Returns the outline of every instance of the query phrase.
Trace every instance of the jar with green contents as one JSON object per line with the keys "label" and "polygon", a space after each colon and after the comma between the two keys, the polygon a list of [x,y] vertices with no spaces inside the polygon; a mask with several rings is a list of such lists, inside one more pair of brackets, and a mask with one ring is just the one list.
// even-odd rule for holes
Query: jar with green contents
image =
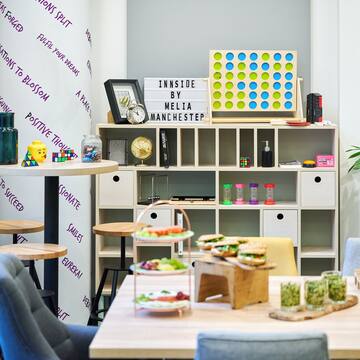
{"label": "jar with green contents", "polygon": [[346,278],[342,277],[341,273],[338,271],[326,271],[322,273],[322,277],[327,281],[327,288],[328,298],[331,303],[341,304],[346,302],[347,284]]}
{"label": "jar with green contents", "polygon": [[301,285],[299,282],[289,281],[287,282],[282,282],[281,285],[281,310],[284,311],[290,312],[294,312],[298,311],[300,306],[301,300]]}
{"label": "jar with green contents", "polygon": [[305,280],[305,300],[306,306],[309,310],[313,310],[318,311],[324,309],[327,296],[327,281],[322,278],[318,280]]}
{"label": "jar with green contents", "polygon": [[223,204],[226,205],[232,205],[232,184],[224,184],[223,187]]}

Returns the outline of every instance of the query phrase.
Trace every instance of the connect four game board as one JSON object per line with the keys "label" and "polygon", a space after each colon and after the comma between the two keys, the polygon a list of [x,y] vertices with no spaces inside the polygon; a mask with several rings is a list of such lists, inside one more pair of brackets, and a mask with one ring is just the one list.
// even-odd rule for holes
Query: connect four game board
{"label": "connect four game board", "polygon": [[254,112],[272,111],[279,112],[296,112],[297,56],[296,51],[244,50],[210,50],[210,63],[209,74],[211,90],[212,111],[231,112],[239,111]]}

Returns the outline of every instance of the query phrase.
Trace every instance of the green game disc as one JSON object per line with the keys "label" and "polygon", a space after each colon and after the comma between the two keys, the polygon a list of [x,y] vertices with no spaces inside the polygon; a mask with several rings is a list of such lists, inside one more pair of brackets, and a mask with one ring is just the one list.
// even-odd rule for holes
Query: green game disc
{"label": "green game disc", "polygon": [[286,70],[291,71],[293,68],[293,64],[289,63],[287,63],[285,67],[286,67]]}
{"label": "green game disc", "polygon": [[221,106],[221,102],[219,101],[215,101],[213,104],[213,108],[215,109],[219,109]]}
{"label": "green game disc", "polygon": [[228,72],[226,73],[226,77],[228,80],[232,80],[234,76],[232,72]]}
{"label": "green game disc", "polygon": [[246,64],[242,62],[238,64],[238,69],[240,70],[244,70],[246,68]]}
{"label": "green game disc", "polygon": [[261,74],[263,75],[261,76],[263,80],[268,80],[269,78],[269,73],[265,72]]}
{"label": "green game disc", "polygon": [[257,79],[257,73],[253,72],[251,73],[250,74],[250,79],[255,80]]}
{"label": "green game disc", "polygon": [[221,83],[219,82],[215,82],[213,85],[214,88],[216,89],[220,89],[221,87]]}
{"label": "green game disc", "polygon": [[240,109],[243,109],[245,106],[245,102],[244,101],[240,101],[237,103],[237,107]]}
{"label": "green game disc", "polygon": [[280,99],[281,95],[280,92],[274,92],[273,95],[274,99]]}
{"label": "green game disc", "polygon": [[214,79],[219,80],[221,79],[221,73],[219,72],[215,72],[214,75]]}
{"label": "green game disc", "polygon": [[238,92],[237,97],[240,99],[244,99],[245,97],[245,93],[243,91],[239,91],[241,92]]}
{"label": "green game disc", "polygon": [[276,70],[280,70],[281,68],[281,64],[279,63],[275,63],[274,66],[275,71]]}
{"label": "green game disc", "polygon": [[263,53],[262,58],[264,61],[268,61],[270,57],[269,53]]}
{"label": "green game disc", "polygon": [[221,97],[221,92],[217,91],[216,90],[213,94],[213,97],[216,99],[220,99]]}
{"label": "green game disc", "polygon": [[227,109],[231,109],[233,107],[233,103],[231,101],[227,101],[225,105],[225,106]]}
{"label": "green game disc", "polygon": [[233,83],[231,82],[227,82],[225,86],[226,86],[226,88],[230,90],[231,89],[233,88]]}
{"label": "green game disc", "polygon": [[238,79],[240,80],[244,80],[246,76],[247,75],[243,72],[239,72],[238,75]]}
{"label": "green game disc", "polygon": [[233,97],[233,93],[231,92],[226,92],[225,97],[228,99],[232,99]]}
{"label": "green game disc", "polygon": [[220,60],[222,58],[222,54],[218,52],[217,51],[214,55],[214,59],[216,60]]}
{"label": "green game disc", "polygon": [[280,107],[280,102],[279,101],[275,101],[273,104],[273,108],[275,109],[279,109]]}
{"label": "green game disc", "polygon": [[216,62],[214,65],[214,69],[216,70],[220,70],[222,66],[220,62]]}
{"label": "green game disc", "polygon": [[261,88],[264,90],[268,89],[269,87],[269,83],[268,82],[264,82],[261,84]]}

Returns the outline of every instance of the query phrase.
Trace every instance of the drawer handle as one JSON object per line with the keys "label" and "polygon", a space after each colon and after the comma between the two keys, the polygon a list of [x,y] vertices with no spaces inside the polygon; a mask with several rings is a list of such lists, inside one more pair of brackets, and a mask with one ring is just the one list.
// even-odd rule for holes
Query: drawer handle
{"label": "drawer handle", "polygon": [[282,220],[284,217],[285,216],[281,213],[279,213],[278,215],[277,213],[277,218],[278,220]]}
{"label": "drawer handle", "polygon": [[115,175],[114,177],[113,175],[113,181],[115,182],[119,182],[120,179],[119,176]]}
{"label": "drawer handle", "polygon": [[314,180],[315,180],[316,183],[320,183],[321,181],[321,177],[320,176],[316,176]]}
{"label": "drawer handle", "polygon": [[157,219],[158,216],[157,213],[153,212],[150,214],[150,217],[153,219]]}

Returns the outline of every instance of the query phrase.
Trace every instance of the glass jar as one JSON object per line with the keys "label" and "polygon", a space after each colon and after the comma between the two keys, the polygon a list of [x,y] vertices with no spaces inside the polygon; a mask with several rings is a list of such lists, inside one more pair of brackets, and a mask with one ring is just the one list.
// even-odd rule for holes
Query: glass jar
{"label": "glass jar", "polygon": [[326,298],[327,300],[327,281],[322,278],[317,280],[306,280],[304,285],[305,289],[305,300],[306,306],[309,310],[313,310],[318,311],[324,309]]}
{"label": "glass jar", "polygon": [[245,184],[239,183],[237,184],[235,184],[236,192],[236,197],[235,204],[237,205],[241,205],[246,203],[244,197]]}
{"label": "glass jar", "polygon": [[322,273],[322,277],[327,281],[327,290],[328,300],[332,303],[337,304],[341,304],[346,302],[347,288],[347,282],[346,278],[341,275],[341,272],[337,271],[326,271]]}
{"label": "glass jar", "polygon": [[267,183],[263,185],[266,191],[264,204],[267,205],[273,205],[275,204],[274,195],[275,184],[273,183]]}
{"label": "glass jar", "polygon": [[14,113],[8,113],[0,112],[0,165],[4,165],[17,164],[18,162],[18,130],[14,128]]}
{"label": "glass jar", "polygon": [[84,135],[84,137],[81,143],[82,162],[100,162],[102,158],[102,142],[99,136],[97,135]]}
{"label": "glass jar", "polygon": [[255,205],[259,204],[258,197],[258,184],[256,183],[251,183],[249,184],[250,192],[250,197],[249,204]]}
{"label": "glass jar", "polygon": [[231,195],[232,191],[232,184],[224,184],[223,187],[223,204],[226,205],[232,205],[232,199]]}
{"label": "glass jar", "polygon": [[300,306],[301,300],[301,284],[298,282],[293,281],[290,281],[286,282],[282,282],[280,291],[281,293],[281,310],[284,311],[290,312],[294,312],[298,311]]}

